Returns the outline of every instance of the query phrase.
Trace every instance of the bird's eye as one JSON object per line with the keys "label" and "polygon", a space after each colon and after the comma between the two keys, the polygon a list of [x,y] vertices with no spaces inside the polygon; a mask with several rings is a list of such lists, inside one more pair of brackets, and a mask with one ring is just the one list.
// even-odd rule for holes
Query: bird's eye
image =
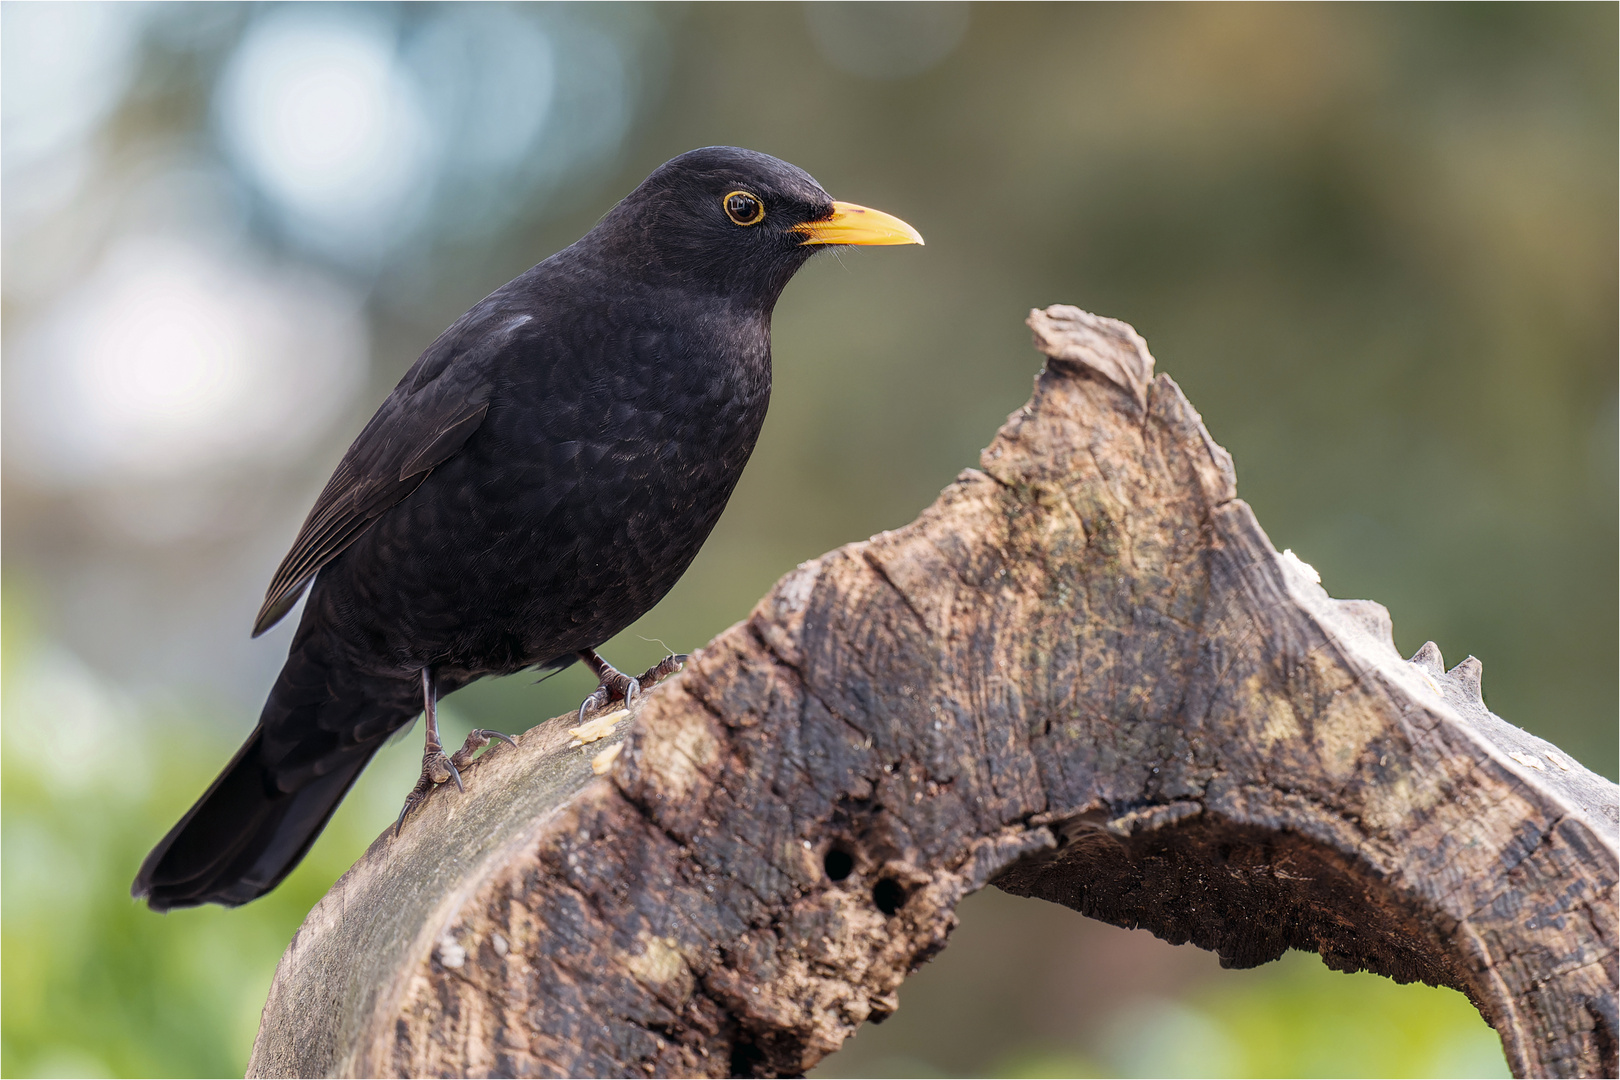
{"label": "bird's eye", "polygon": [[754,195],[745,191],[734,191],[724,196],[723,205],[727,216],[738,226],[751,226],[759,223],[765,217],[765,209],[761,200]]}

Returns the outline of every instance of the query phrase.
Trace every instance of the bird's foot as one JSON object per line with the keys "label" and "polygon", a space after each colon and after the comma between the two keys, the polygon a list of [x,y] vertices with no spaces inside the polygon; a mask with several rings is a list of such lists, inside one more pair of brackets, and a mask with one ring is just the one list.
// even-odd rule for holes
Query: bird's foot
{"label": "bird's foot", "polygon": [[418,781],[407,797],[395,825],[394,834],[397,838],[407,816],[428,797],[434,788],[448,781],[453,781],[459,791],[465,791],[460,772],[473,758],[479,750],[495,739],[516,747],[516,741],[502,733],[485,729],[474,729],[467,737],[462,748],[453,755],[445,755],[438,743],[430,744],[424,752],[422,771]]}
{"label": "bird's foot", "polygon": [[407,815],[423,803],[435,787],[453,778],[458,789],[464,791],[458,768],[454,761],[443,753],[442,748],[435,744],[430,744],[424,753],[421,774],[416,784],[408,795],[396,820],[394,834],[397,839]]}
{"label": "bird's foot", "polygon": [[588,714],[615,702],[621,702],[628,708],[641,691],[649,689],[665,678],[679,671],[688,658],[688,654],[671,654],[638,677],[629,676],[619,671],[592,651],[586,650],[580,654],[599,679],[599,687],[583,701],[578,714],[578,722],[583,724]]}

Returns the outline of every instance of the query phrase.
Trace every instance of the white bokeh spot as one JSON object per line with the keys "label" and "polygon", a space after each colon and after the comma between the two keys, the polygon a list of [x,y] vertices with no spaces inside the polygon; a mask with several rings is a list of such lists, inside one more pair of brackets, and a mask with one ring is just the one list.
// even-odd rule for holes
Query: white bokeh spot
{"label": "white bokeh spot", "polygon": [[417,84],[397,58],[392,27],[365,16],[301,6],[275,9],[250,28],[222,76],[217,112],[228,150],[297,236],[311,246],[337,257],[373,257],[410,229],[425,207],[435,169],[434,131],[424,111]]}
{"label": "white bokeh spot", "polygon": [[275,460],[305,448],[344,410],[363,381],[370,346],[358,298],[329,279],[260,265],[244,257],[169,237],[133,237],[120,242],[80,288],[62,299],[36,330],[25,337],[14,360],[15,388],[30,407],[7,416],[22,464],[40,481],[74,484],[124,477],[162,479],[260,459]]}

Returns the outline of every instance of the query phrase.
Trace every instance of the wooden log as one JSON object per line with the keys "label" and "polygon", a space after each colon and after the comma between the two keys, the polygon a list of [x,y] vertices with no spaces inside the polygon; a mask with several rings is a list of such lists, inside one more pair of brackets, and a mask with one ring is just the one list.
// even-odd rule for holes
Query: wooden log
{"label": "wooden log", "polygon": [[467,794],[439,790],[397,839],[385,833],[311,913],[279,964],[248,1075],[772,1075],[806,1071],[865,1022],[893,1012],[902,979],[945,945],[961,898],[987,883],[1218,952],[1228,967],[1257,966],[1292,948],[1318,951],[1331,966],[1458,988],[1499,1032],[1515,1075],[1615,1076],[1619,788],[1484,708],[1476,659],[1446,670],[1433,643],[1403,660],[1380,604],[1330,599],[1307,564],[1275,551],[1236,489],[1231,461],[1131,327],[1063,306],[1030,314],[1046,362],[1031,400],[915,523],[805,563],[633,710],[596,726],[605,736],[578,746],[566,717],[540,726],[466,770]]}

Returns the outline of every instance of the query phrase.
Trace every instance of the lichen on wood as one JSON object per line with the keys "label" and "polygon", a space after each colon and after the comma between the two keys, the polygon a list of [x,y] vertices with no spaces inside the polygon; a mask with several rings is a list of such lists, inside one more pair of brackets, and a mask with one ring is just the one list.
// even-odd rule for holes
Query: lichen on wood
{"label": "lichen on wood", "polygon": [[571,738],[566,717],[538,727],[465,770],[467,793],[437,792],[398,839],[385,833],[310,915],[277,969],[249,1075],[772,1075],[806,1071],[867,1021],[892,1013],[903,978],[946,945],[960,899],[987,883],[1218,952],[1227,966],[1255,966],[1294,948],[1318,951],[1330,965],[1459,988],[1499,1032],[1516,1075],[1615,1075],[1619,788],[1485,709],[1473,657],[1447,671],[1432,643],[1403,660],[1381,605],[1329,598],[1304,562],[1274,550],[1237,490],[1231,461],[1131,327],[1060,305],[1029,316],[1047,367],[989,448],[913,524],[834,551],[789,573],[756,608],[588,744]]}

